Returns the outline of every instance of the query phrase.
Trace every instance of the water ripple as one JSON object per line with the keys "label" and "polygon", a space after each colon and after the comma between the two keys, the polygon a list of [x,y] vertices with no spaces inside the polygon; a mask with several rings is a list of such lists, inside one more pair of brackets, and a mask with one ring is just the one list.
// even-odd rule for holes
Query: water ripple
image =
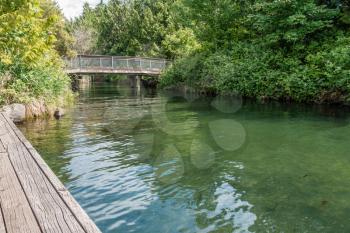
{"label": "water ripple", "polygon": [[348,222],[350,169],[349,164],[349,121],[324,117],[308,112],[301,115],[289,113],[279,107],[249,105],[243,104],[241,109],[230,107],[233,103],[240,107],[240,100],[216,98],[213,103],[192,98],[179,99],[161,95],[133,94],[132,90],[111,87],[107,86],[97,86],[82,93],[76,108],[60,121],[42,121],[30,122],[20,127],[47,162],[103,232],[110,233],[118,232],[157,233],[232,232],[236,233],[267,232],[350,232],[350,226]]}

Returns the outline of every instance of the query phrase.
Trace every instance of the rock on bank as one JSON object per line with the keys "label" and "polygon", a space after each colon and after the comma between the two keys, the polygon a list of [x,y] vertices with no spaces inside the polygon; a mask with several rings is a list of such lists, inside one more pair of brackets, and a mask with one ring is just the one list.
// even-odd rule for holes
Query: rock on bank
{"label": "rock on bank", "polygon": [[56,107],[46,105],[43,101],[37,101],[27,104],[20,104],[16,103],[9,105],[3,106],[0,110],[7,114],[11,120],[16,123],[22,122],[27,119],[29,119],[41,117],[54,117],[59,118],[63,116],[65,114],[64,109]]}

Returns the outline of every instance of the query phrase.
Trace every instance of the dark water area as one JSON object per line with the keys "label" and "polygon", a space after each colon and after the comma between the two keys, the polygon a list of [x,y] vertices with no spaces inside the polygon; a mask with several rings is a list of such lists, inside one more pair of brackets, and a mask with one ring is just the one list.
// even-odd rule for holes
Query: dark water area
{"label": "dark water area", "polygon": [[75,105],[62,120],[44,120],[28,122],[19,126],[21,130],[102,231],[107,233],[118,232],[166,233],[185,232],[286,232],[350,232],[350,111],[340,107],[312,106],[308,105],[262,104],[244,101],[237,97],[207,97],[171,92],[164,93],[153,90],[144,90],[140,93],[127,87],[108,84],[95,84],[88,88],[80,90],[80,97]]}

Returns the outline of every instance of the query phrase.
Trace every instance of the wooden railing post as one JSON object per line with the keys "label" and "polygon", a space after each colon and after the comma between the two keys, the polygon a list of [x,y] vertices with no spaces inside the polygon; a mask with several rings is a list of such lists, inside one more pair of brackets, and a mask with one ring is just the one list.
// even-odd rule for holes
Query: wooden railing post
{"label": "wooden railing post", "polygon": [[79,62],[79,69],[82,69],[81,59],[81,55],[78,56]]}
{"label": "wooden railing post", "polygon": [[112,62],[111,60],[112,68],[113,70],[114,66],[114,57],[112,55]]}

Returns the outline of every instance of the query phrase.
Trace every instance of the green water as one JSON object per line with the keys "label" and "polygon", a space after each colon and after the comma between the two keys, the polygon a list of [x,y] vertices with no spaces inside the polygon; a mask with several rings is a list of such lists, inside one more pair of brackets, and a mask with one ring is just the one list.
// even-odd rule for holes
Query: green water
{"label": "green water", "polygon": [[180,93],[160,93],[144,89],[140,95],[129,88],[107,84],[97,84],[88,89],[82,90],[77,104],[62,120],[56,120],[28,122],[19,127],[103,232],[139,232],[146,233],[191,232],[350,232],[350,115],[346,109],[315,106],[285,105],[275,103],[263,104],[243,102],[237,97],[212,98]]}

